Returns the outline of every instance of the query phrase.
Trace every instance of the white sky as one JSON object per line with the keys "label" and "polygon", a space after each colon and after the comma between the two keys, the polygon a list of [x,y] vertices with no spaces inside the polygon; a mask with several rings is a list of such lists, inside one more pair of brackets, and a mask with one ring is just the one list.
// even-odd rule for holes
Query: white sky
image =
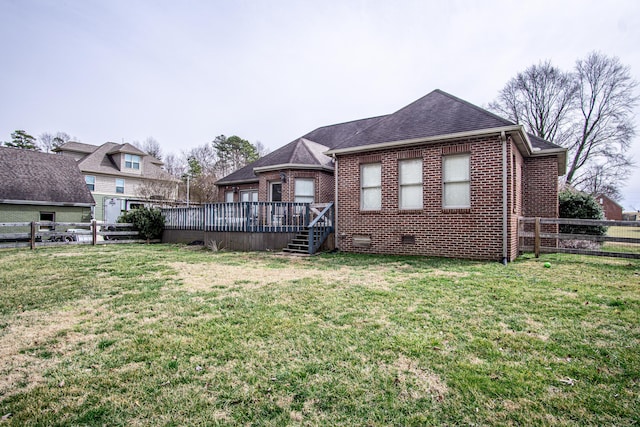
{"label": "white sky", "polygon": [[[437,88],[480,106],[488,104],[511,77],[544,59],[566,70],[594,49],[618,57],[630,68],[635,79],[640,81],[640,0],[568,1],[559,0],[481,1],[351,1],[75,0],[0,0],[0,141],[9,141],[12,130],[23,129],[36,137],[44,132],[65,131],[81,142],[92,143],[141,141],[151,136],[161,144],[164,153],[178,153],[213,140],[218,134],[237,135],[254,142],[259,141],[272,150],[318,127],[393,112]],[[640,208],[640,169],[636,168],[623,191],[625,209]],[[633,141],[633,156],[640,164],[640,136]],[[640,107],[634,120],[640,120]]]}

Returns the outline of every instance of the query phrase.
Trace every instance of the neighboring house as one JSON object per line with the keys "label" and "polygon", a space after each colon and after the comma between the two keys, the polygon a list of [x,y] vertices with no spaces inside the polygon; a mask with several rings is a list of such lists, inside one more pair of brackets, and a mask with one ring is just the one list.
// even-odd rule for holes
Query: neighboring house
{"label": "neighboring house", "polygon": [[626,221],[640,221],[640,211],[633,212],[631,211],[629,212],[623,212],[623,220]]}
{"label": "neighboring house", "polygon": [[478,259],[513,260],[518,254],[518,219],[523,216],[558,217],[558,176],[565,174],[567,150],[525,132],[523,127],[442,91],[436,90],[392,114],[319,128],[218,181],[222,201],[277,201],[336,202],[336,247],[342,251],[388,254],[413,254]]}
{"label": "neighboring house", "polygon": [[623,207],[614,200],[605,195],[601,194],[594,197],[601,207],[606,220],[612,220],[621,221],[623,218]]}
{"label": "neighboring house", "polygon": [[84,183],[84,177],[73,159],[35,151],[4,147],[0,147],[0,222],[21,222],[44,221],[71,222],[89,222],[95,201]]}
{"label": "neighboring house", "polygon": [[179,181],[161,168],[163,162],[127,143],[123,144],[108,142],[99,146],[75,142],[68,142],[53,150],[63,157],[69,157],[75,159],[80,170],[84,176],[84,182],[95,198],[96,204],[94,215],[95,219],[110,222],[115,222],[122,212],[144,205],[160,205],[169,201],[175,201],[177,197],[177,186]]}

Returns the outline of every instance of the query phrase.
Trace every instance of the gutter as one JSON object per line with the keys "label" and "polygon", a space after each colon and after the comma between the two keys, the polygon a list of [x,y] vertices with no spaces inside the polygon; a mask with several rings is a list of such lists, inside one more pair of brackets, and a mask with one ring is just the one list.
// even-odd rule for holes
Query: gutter
{"label": "gutter", "polygon": [[338,161],[337,157],[333,154],[334,166],[334,219],[333,217],[334,225],[334,248],[340,250],[339,244],[338,221],[338,194],[339,196],[338,189]]}
{"label": "gutter", "polygon": [[508,194],[507,188],[508,180],[507,169],[508,165],[507,146],[507,139],[505,131],[501,131],[500,138],[502,142],[502,194],[503,202],[502,200],[503,207],[502,211],[503,216],[502,221],[502,261],[503,265],[506,265],[508,260]]}
{"label": "gutter", "polygon": [[71,207],[90,207],[95,205],[95,203],[84,203],[62,202],[38,201],[18,200],[0,199],[0,204],[30,205],[48,206]]}
{"label": "gutter", "polygon": [[334,169],[333,167],[325,165],[298,164],[293,163],[288,163],[284,164],[281,164],[257,167],[253,169],[254,173],[259,173],[268,171],[272,171],[284,169],[295,169],[316,170],[320,170],[333,171]]}
{"label": "gutter", "polygon": [[508,132],[521,132],[524,137],[522,139],[525,143],[527,154],[531,154],[533,150],[532,146],[525,133],[522,125],[513,125],[504,127],[476,130],[429,137],[418,138],[396,141],[365,145],[356,147],[332,149],[323,153],[326,155],[347,154],[368,151],[380,150],[402,146],[420,145],[427,143],[435,143],[453,139],[467,138],[492,134],[504,134]]}

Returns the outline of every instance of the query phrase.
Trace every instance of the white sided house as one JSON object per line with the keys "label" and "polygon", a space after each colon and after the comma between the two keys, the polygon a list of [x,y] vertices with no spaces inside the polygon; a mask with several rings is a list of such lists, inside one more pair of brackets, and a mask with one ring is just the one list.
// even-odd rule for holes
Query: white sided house
{"label": "white sided house", "polygon": [[96,220],[108,222],[115,222],[121,213],[140,206],[159,205],[176,202],[178,194],[178,180],[162,169],[163,162],[128,143],[122,144],[108,142],[99,146],[75,142],[68,142],[53,150],[60,155],[73,157],[85,179],[86,186],[91,192],[96,202],[94,216]]}

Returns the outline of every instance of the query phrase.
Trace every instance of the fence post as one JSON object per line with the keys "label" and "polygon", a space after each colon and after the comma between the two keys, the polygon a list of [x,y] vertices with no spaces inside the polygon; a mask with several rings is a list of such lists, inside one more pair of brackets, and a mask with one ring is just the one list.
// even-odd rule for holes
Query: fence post
{"label": "fence post", "polygon": [[30,246],[31,250],[33,250],[35,249],[36,231],[36,222],[32,221],[31,223],[31,227]]}
{"label": "fence post", "polygon": [[91,223],[92,237],[92,245],[95,246],[97,241],[97,223],[95,219],[93,219]]}
{"label": "fence post", "polygon": [[540,253],[541,240],[540,237],[540,217],[536,217],[535,219],[534,234],[534,249],[535,257],[539,259]]}

